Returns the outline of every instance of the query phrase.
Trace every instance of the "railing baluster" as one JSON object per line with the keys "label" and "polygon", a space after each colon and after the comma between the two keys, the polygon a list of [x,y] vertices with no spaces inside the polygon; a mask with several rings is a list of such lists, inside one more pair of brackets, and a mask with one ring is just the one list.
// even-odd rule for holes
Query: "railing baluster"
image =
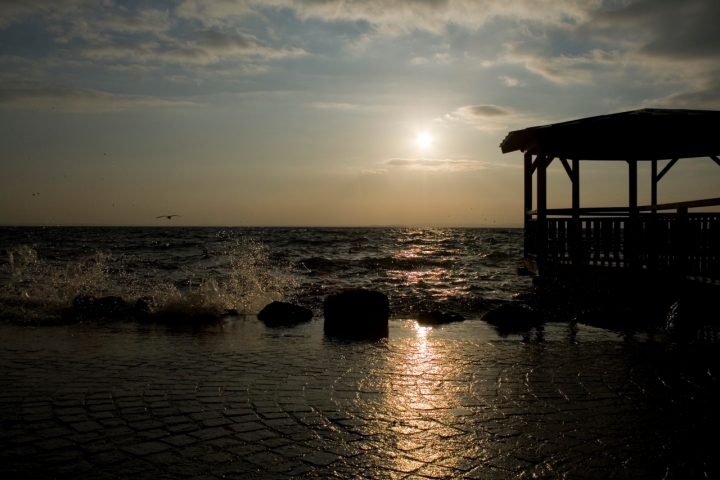
{"label": "railing baluster", "polygon": [[[685,218],[659,213],[652,219],[649,215],[639,216],[636,227],[637,257],[640,268],[672,274],[683,274],[720,282],[720,213],[684,214]],[[537,236],[541,230],[546,234],[544,246],[547,261],[556,265],[572,266],[577,264],[610,268],[625,268],[629,267],[626,247],[629,237],[628,218],[615,215],[611,217],[587,217],[578,219],[578,226],[568,217],[547,218],[543,229],[539,229],[536,220],[529,221],[525,233],[525,250],[530,261],[536,257],[535,246],[539,245]]]}

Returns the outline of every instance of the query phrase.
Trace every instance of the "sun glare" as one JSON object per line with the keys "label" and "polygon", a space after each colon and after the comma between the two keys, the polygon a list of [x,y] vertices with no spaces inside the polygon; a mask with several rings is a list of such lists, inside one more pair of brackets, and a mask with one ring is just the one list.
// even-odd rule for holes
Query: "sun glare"
{"label": "sun glare", "polygon": [[433,138],[427,133],[419,133],[416,139],[416,142],[417,146],[423,149],[428,148],[431,144],[433,140]]}

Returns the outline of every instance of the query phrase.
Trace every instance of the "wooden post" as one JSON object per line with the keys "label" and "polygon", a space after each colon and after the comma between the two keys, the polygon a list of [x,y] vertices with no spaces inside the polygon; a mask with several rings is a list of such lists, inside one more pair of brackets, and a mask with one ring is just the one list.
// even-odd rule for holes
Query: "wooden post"
{"label": "wooden post", "polygon": [[524,257],[527,259],[528,249],[532,248],[531,241],[534,240],[530,238],[532,216],[528,212],[532,210],[532,198],[533,190],[532,186],[533,168],[532,161],[533,163],[532,154],[529,150],[524,153],[524,210],[523,214],[524,222]]}
{"label": "wooden post", "polygon": [[657,177],[657,160],[652,160],[651,163],[651,205],[657,205],[657,186],[658,182]]}
{"label": "wooden post", "polygon": [[676,243],[675,250],[675,265],[677,274],[682,278],[686,276],[688,272],[688,267],[690,263],[687,241],[688,233],[687,231],[688,225],[687,226],[688,207],[681,207],[677,209],[676,233],[675,238]]}
{"label": "wooden post", "polygon": [[637,225],[638,221],[637,188],[637,160],[628,160],[629,170],[629,219],[626,228],[627,237],[625,242],[626,250],[626,267],[635,267],[637,264],[637,258],[638,254],[637,247]]}
{"label": "wooden post", "polygon": [[538,152],[537,159],[537,194],[536,207],[537,211],[536,240],[536,249],[538,268],[539,275],[546,264],[547,244],[548,240],[547,233],[547,218],[546,214],[547,206],[547,170],[548,158]]}
{"label": "wooden post", "polygon": [[580,207],[580,182],[579,159],[572,159],[572,170],[573,174],[572,185],[572,225],[571,230],[572,248],[571,255],[573,264],[580,267],[582,254],[581,247],[581,241],[582,231],[579,211]]}
{"label": "wooden post", "polygon": [[[650,214],[650,228],[648,234],[648,238],[649,244],[647,246],[649,251],[648,266],[649,269],[656,270],[658,265],[657,219],[658,215],[657,210],[652,210]],[[657,160],[651,160],[651,205],[657,205],[658,199],[657,197],[658,187]]]}

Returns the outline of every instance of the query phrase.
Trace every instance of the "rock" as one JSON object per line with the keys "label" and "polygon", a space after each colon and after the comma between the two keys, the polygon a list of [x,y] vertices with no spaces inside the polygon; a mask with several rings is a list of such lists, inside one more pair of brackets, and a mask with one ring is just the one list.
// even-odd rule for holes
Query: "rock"
{"label": "rock", "polygon": [[361,289],[356,289],[329,296],[324,300],[324,330],[326,335],[332,337],[341,337],[357,339],[366,338],[379,338],[388,336],[389,302],[388,297],[380,292]]}
{"label": "rock", "polygon": [[443,313],[437,310],[430,312],[420,312],[416,319],[419,325],[439,325],[454,322],[464,321],[466,319],[460,315],[451,312]]}
{"label": "rock", "polygon": [[121,297],[113,296],[109,296],[98,298],[90,296],[77,296],[73,301],[72,306],[63,313],[63,317],[67,320],[75,320],[89,318],[111,318],[127,312],[127,305]]}
{"label": "rock", "polygon": [[310,321],[313,316],[312,311],[304,307],[284,302],[275,301],[264,307],[256,317],[268,326],[285,326]]}
{"label": "rock", "polygon": [[113,296],[107,296],[96,300],[95,305],[94,312],[99,315],[104,316],[114,316],[125,311],[127,307],[126,303],[121,297]]}
{"label": "rock", "polygon": [[525,331],[542,324],[540,316],[533,310],[523,306],[512,304],[504,304],[484,315],[483,320],[492,325],[501,333],[513,333]]}
{"label": "rock", "polygon": [[151,297],[142,297],[138,298],[134,306],[136,313],[143,315],[148,315],[152,312],[151,305],[153,301]]}
{"label": "rock", "polygon": [[136,300],[134,307],[136,310],[148,313],[150,312],[150,305],[151,299],[147,297],[141,297]]}

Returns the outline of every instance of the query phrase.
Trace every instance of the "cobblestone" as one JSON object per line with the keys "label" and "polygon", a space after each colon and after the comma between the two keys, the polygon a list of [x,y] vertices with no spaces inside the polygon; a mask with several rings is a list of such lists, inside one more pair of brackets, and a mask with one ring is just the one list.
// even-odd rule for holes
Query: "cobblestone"
{"label": "cobblestone", "polygon": [[130,324],[40,328],[36,330],[0,324],[0,472],[14,477],[143,478],[286,478],[290,477],[389,478],[616,478],[663,477],[691,478],[717,475],[712,442],[704,443],[720,425],[716,408],[718,359],[713,345],[673,345],[649,341],[614,341],[589,337],[579,343],[565,339],[561,325],[545,333],[543,343],[491,337],[478,321],[426,333],[396,322],[387,342],[332,342],[323,338],[319,321],[294,329],[268,331],[251,318],[218,327],[188,330]]}

